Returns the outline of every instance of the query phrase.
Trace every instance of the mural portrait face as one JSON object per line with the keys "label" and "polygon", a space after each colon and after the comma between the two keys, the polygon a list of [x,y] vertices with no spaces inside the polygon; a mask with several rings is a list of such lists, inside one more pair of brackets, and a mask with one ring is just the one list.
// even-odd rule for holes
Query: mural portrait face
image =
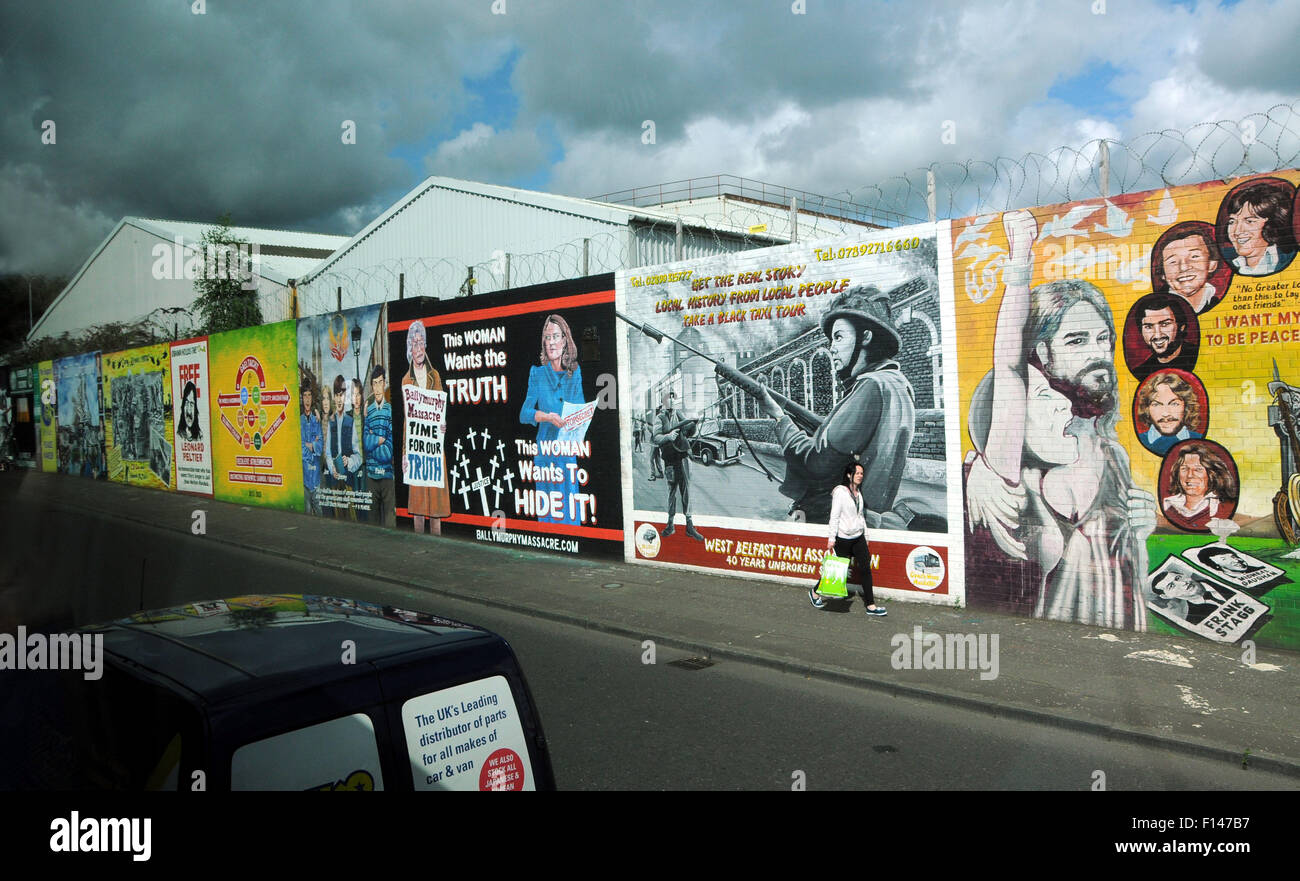
{"label": "mural portrait face", "polygon": [[1199,454],[1191,453],[1182,457],[1177,468],[1178,481],[1185,493],[1190,497],[1200,497],[1206,495],[1209,489],[1209,473]]}
{"label": "mural portrait face", "polygon": [[1220,569],[1235,573],[1247,573],[1258,567],[1253,567],[1231,550],[1221,550],[1211,549],[1212,553],[1208,551],[1202,554],[1203,561]]}
{"label": "mural portrait face", "polygon": [[1197,437],[1203,436],[1208,424],[1208,413],[1203,390],[1194,376],[1180,371],[1167,370],[1156,373],[1139,387],[1135,409],[1135,423],[1140,433],[1153,426],[1160,436],[1172,437],[1185,428]]}
{"label": "mural portrait face", "polygon": [[411,335],[410,345],[411,351],[411,364],[414,366],[424,365],[426,352],[426,336],[422,333],[416,333]]}
{"label": "mural portrait face", "polygon": [[1184,424],[1187,406],[1186,402],[1172,390],[1169,384],[1163,383],[1156,386],[1147,409],[1147,419],[1162,435],[1174,435]]}
{"label": "mural portrait face", "polygon": [[1213,256],[1202,235],[1196,234],[1171,241],[1165,245],[1162,261],[1164,275],[1171,290],[1189,300],[1199,294],[1211,275],[1217,271],[1219,263]]}
{"label": "mural portrait face", "polygon": [[1232,456],[1217,443],[1205,440],[1190,440],[1175,444],[1165,456],[1159,480],[1160,495],[1165,516],[1174,527],[1188,531],[1206,532],[1212,519],[1232,519],[1238,500],[1239,477]]}
{"label": "mural portrait face", "polygon": [[[829,339],[829,345],[833,367],[838,374],[845,375],[854,366],[854,355],[857,350],[859,338],[859,332],[853,322],[846,318],[838,318],[831,324]],[[869,344],[870,338],[868,331],[865,344]]]}
{"label": "mural portrait face", "polygon": [[1169,599],[1200,599],[1205,595],[1200,582],[1195,579],[1177,572],[1173,572],[1161,579],[1158,584],[1153,585],[1153,591],[1159,596]]}
{"label": "mural portrait face", "polygon": [[192,383],[186,385],[183,395],[182,414],[185,425],[191,429],[196,428],[198,424],[197,393]]}
{"label": "mural portrait face", "polygon": [[1025,442],[1026,450],[1046,464],[1066,464],[1074,462],[1078,457],[1078,439],[1067,433],[1073,417],[1071,402],[1064,394],[1054,389],[1040,370],[1031,366],[1027,370],[1028,375]]}
{"label": "mural portrait face", "polygon": [[1179,318],[1171,308],[1144,311],[1140,321],[1140,327],[1143,340],[1156,356],[1163,358],[1175,351],[1182,344],[1185,327],[1181,325]]}
{"label": "mural portrait face", "polygon": [[1256,207],[1248,202],[1243,204],[1239,210],[1229,215],[1227,228],[1229,238],[1239,255],[1245,257],[1250,261],[1254,261],[1264,254],[1270,243],[1266,239],[1264,233],[1265,217],[1258,213]]}
{"label": "mural portrait face", "polygon": [[565,351],[565,335],[562,329],[554,322],[546,322],[543,333],[543,343],[546,359],[553,363],[559,363]]}
{"label": "mural portrait face", "polygon": [[1091,303],[1077,302],[1067,310],[1056,332],[1049,341],[1039,344],[1039,356],[1049,375],[1091,395],[1097,395],[1112,391],[1115,379],[1113,361],[1113,333],[1108,323]]}

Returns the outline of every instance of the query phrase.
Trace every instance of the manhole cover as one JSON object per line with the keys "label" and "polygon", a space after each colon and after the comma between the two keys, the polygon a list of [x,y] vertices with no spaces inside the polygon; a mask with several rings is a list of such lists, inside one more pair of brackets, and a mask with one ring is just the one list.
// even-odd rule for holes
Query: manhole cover
{"label": "manhole cover", "polygon": [[702,657],[690,657],[669,662],[669,665],[692,671],[706,668],[715,665],[711,659]]}
{"label": "manhole cover", "polygon": [[622,583],[621,583],[613,582],[615,583],[606,583],[602,585],[602,589],[615,589],[623,587]]}

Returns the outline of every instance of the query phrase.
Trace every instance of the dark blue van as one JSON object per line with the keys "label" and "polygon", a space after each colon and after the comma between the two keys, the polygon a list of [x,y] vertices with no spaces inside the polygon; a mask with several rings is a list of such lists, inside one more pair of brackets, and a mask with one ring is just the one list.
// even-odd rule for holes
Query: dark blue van
{"label": "dark blue van", "polygon": [[492,632],[434,615],[335,597],[278,594],[237,597],[142,613],[82,631],[81,670],[12,670],[0,676],[0,786],[10,789],[325,790],[552,790],[555,782],[541,722],[519,664],[506,641]]}

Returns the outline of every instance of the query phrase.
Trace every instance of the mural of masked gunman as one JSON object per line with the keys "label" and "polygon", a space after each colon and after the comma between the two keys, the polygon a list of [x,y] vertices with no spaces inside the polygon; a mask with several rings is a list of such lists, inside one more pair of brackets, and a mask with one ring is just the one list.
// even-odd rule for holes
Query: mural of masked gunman
{"label": "mural of masked gunman", "polygon": [[704,538],[694,527],[689,510],[689,472],[688,437],[694,426],[694,422],[683,418],[675,408],[675,393],[669,392],[664,401],[657,427],[652,439],[654,444],[661,452],[664,474],[668,483],[667,526],[660,532],[665,538],[675,533],[676,496],[680,495],[683,513],[686,521],[686,535],[702,542]]}
{"label": "mural of masked gunman", "polygon": [[861,487],[865,519],[870,527],[906,529],[909,523],[891,510],[898,494],[915,428],[915,409],[912,386],[894,359],[900,348],[900,339],[888,315],[888,296],[872,285],[854,287],[835,299],[820,320],[835,369],[847,392],[812,435],[797,426],[765,388],[759,398],[765,413],[777,421],[776,435],[786,461],[786,475],[780,491],[793,500],[792,510],[802,511],[807,522],[829,523],[831,491],[842,480],[845,466],[851,461],[860,461],[866,470]]}
{"label": "mural of masked gunman", "polygon": [[[1003,271],[1005,287],[997,318],[992,369],[976,389],[970,405],[969,428],[978,455],[972,455],[966,488],[968,522],[972,533],[984,525],[1004,557],[1036,564],[1038,575],[1034,611],[1036,617],[1141,631],[1146,629],[1147,558],[1145,541],[1155,528],[1155,497],[1133,485],[1127,455],[1116,439],[1118,388],[1113,360],[1115,336],[1112,311],[1099,289],[1083,280],[1051,281],[1030,290],[1037,225],[1029,211],[1016,211],[1004,215],[1010,257]],[[1015,581],[1012,564],[998,570],[998,578]]]}

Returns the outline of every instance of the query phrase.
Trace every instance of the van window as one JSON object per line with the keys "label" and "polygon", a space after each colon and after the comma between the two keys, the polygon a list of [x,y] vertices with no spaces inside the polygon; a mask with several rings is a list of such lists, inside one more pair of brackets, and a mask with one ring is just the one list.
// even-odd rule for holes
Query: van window
{"label": "van window", "polygon": [[231,790],[314,790],[337,791],[349,790],[376,791],[384,789],[374,724],[366,713],[355,714],[312,725],[241,746],[232,757]]}

